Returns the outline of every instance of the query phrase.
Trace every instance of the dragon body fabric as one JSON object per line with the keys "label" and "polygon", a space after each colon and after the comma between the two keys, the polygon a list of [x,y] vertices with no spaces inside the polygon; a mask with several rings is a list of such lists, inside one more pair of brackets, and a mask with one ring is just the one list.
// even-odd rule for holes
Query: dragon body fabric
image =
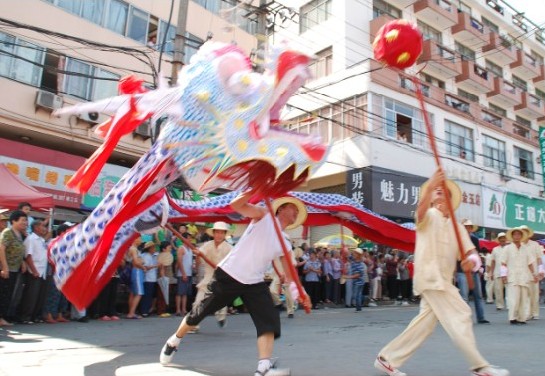
{"label": "dragon body fabric", "polygon": [[146,92],[134,78],[120,82],[121,95],[93,103],[87,103],[61,109],[57,115],[99,112],[112,115],[110,121],[97,127],[97,133],[105,138],[105,142],[76,173],[67,186],[82,193],[90,188],[122,136],[129,134],[142,122],[151,119],[153,123],[162,119],[162,130],[157,142],[122,178],[106,196],[86,220],[58,238],[50,246],[49,258],[55,265],[55,282],[69,300],[79,308],[87,307],[110,279],[131,243],[144,230],[152,232],[157,230],[157,215],[163,223],[168,219],[169,206],[165,186],[182,176],[194,190],[204,193],[219,187],[230,189],[245,189],[258,186],[266,195],[275,196],[292,189],[306,179],[325,157],[327,150],[317,137],[294,134],[275,127],[279,120],[280,111],[289,98],[308,78],[308,57],[295,51],[276,49],[267,72],[259,74],[252,71],[250,62],[236,46],[211,42],[207,42],[181,71],[177,85],[169,87],[162,82],[156,90]]}

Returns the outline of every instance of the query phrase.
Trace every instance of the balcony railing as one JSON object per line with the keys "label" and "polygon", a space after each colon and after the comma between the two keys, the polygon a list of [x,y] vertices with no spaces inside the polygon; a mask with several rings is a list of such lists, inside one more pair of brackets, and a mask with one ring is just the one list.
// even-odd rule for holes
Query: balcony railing
{"label": "balcony railing", "polygon": [[472,17],[470,17],[470,23],[472,27],[482,33],[484,33],[484,27],[482,23],[476,19]]}
{"label": "balcony railing", "polygon": [[496,0],[487,0],[487,5],[497,12],[501,14],[502,15],[504,14],[504,10],[503,7],[498,4]]}
{"label": "balcony railing", "polygon": [[[400,86],[403,88],[408,90],[412,92],[416,92],[416,88],[412,79],[405,77],[400,75]],[[430,88],[428,85],[422,84],[421,86],[422,94],[426,97],[430,97]]]}
{"label": "balcony railing", "polygon": [[483,111],[482,114],[482,120],[500,128],[502,128],[502,118],[498,116],[492,114],[485,111]]}
{"label": "balcony railing", "polygon": [[516,87],[512,84],[506,81],[503,81],[503,90],[504,90],[512,94],[516,95]]}
{"label": "balcony railing", "polygon": [[474,65],[474,70],[475,74],[486,80],[488,80],[488,71],[485,69],[475,64]]}
{"label": "balcony railing", "polygon": [[445,103],[451,107],[452,107],[458,110],[466,113],[470,113],[470,104],[452,96],[447,94],[446,96],[445,94]]}
{"label": "balcony railing", "polygon": [[512,129],[513,133],[519,136],[523,137],[527,139],[530,139],[530,130],[527,128],[518,124],[514,123]]}
{"label": "balcony railing", "polygon": [[451,12],[452,8],[450,1],[444,0],[435,0],[435,3],[441,7],[443,9],[449,12]]}

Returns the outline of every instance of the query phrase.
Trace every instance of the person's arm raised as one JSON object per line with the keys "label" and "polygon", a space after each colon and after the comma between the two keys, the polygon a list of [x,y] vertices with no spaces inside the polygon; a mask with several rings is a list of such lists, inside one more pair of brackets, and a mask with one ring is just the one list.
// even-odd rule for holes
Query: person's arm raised
{"label": "person's arm raised", "polygon": [[256,193],[252,191],[248,191],[243,193],[242,193],[233,200],[230,205],[231,205],[232,209],[236,211],[240,214],[248,218],[259,220],[266,214],[267,210],[265,207],[262,207],[249,203],[250,198]]}

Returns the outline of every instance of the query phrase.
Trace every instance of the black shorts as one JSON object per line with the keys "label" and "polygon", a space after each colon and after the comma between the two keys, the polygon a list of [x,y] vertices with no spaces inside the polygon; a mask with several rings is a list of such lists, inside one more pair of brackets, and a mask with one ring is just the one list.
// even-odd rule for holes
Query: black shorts
{"label": "black shorts", "polygon": [[196,326],[207,316],[232,303],[237,297],[241,297],[255,325],[258,337],[265,333],[274,333],[274,338],[280,337],[280,318],[278,310],[275,309],[269,288],[265,282],[261,282],[256,284],[243,284],[235,280],[220,268],[217,268],[208,287],[208,291],[201,303],[193,308],[186,318],[186,323],[191,326]]}

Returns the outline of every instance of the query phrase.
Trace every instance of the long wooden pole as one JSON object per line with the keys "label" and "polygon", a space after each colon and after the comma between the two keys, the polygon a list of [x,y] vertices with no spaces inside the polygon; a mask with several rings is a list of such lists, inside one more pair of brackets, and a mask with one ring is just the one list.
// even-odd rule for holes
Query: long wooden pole
{"label": "long wooden pole", "polygon": [[311,309],[311,304],[310,299],[306,293],[300,282],[297,272],[292,262],[292,257],[289,251],[287,250],[281,230],[275,218],[276,217],[269,199],[265,199],[266,205],[273,219],[274,228],[280,243],[285,260],[289,270],[288,271],[290,274],[292,280],[295,284],[299,293],[299,299],[301,303],[302,303],[306,313],[310,313]]}
{"label": "long wooden pole", "polygon": [[[419,101],[430,144],[434,157],[437,168],[440,172],[444,172],[437,148],[432,126],[429,120],[428,114],[425,108],[425,104],[420,81],[415,75],[413,80],[416,91],[417,97]],[[464,261],[466,257],[462,243],[461,237],[457,223],[452,202],[448,196],[448,189],[446,179],[441,180],[441,186],[445,195],[447,198],[446,203],[448,211],[453,227],[456,239],[460,254],[461,261]],[[469,289],[473,289],[473,279],[468,271],[465,272],[468,283]]]}

